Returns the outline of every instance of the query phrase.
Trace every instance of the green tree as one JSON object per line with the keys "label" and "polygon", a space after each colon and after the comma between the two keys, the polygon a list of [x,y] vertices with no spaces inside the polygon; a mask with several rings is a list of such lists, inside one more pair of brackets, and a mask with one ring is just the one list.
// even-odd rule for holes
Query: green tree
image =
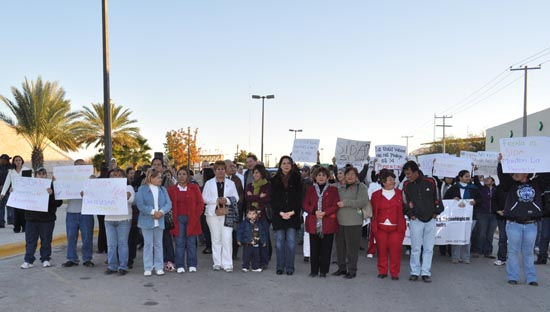
{"label": "green tree", "polygon": [[43,81],[40,75],[36,81],[29,81],[25,78],[21,91],[14,87],[10,88],[15,101],[12,101],[0,94],[0,98],[6,105],[15,117],[15,120],[0,112],[0,118],[6,122],[15,129],[17,134],[25,138],[32,148],[31,159],[33,170],[43,166],[44,160],[43,152],[50,142],[56,145],[64,151],[76,151],[80,144],[76,139],[77,135],[78,125],[77,121],[79,114],[71,111],[70,101],[65,98],[65,91],[55,82]]}
{"label": "green tree", "polygon": [[246,163],[246,160],[248,152],[245,150],[240,150],[238,154],[235,155],[234,161],[238,163]]}
{"label": "green tree", "polygon": [[[137,138],[138,142],[137,147],[121,146],[119,145],[113,146],[112,155],[117,161],[117,166],[123,169],[130,167],[135,169],[139,166],[150,164],[151,160],[151,156],[150,151],[152,150],[148,143],[146,139],[141,136]],[[101,163],[105,162],[105,157],[103,149],[99,149],[99,153],[95,155],[92,159],[93,166],[97,171],[101,171],[100,170]]]}
{"label": "green tree", "polygon": [[[470,152],[485,151],[485,142],[486,138],[484,134],[479,135],[470,135],[466,138],[456,138],[452,136],[447,137],[445,144],[446,146],[445,153],[459,156],[461,151],[472,151]],[[427,152],[422,154],[443,153],[442,141],[426,143],[427,147]]]}

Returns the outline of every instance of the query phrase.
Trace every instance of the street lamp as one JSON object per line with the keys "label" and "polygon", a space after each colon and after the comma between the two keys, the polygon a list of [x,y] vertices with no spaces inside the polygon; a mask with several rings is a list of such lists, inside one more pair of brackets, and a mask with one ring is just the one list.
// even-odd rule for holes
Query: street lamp
{"label": "street lamp", "polygon": [[262,122],[261,141],[261,155],[260,153],[261,158],[261,162],[263,163],[263,159],[264,153],[263,154],[264,148],[264,100],[267,99],[273,99],[276,97],[273,95],[260,96],[258,95],[252,95],[252,99],[262,99]]}
{"label": "street lamp", "polygon": [[296,138],[296,136],[297,132],[301,132],[304,130],[300,129],[289,129],[290,132],[294,132],[295,136],[295,140]]}

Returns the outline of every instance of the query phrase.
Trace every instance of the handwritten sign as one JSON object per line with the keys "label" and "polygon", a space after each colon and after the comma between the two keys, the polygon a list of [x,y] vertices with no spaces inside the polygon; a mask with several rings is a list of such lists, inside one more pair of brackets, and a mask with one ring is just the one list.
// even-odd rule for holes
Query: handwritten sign
{"label": "handwritten sign", "polygon": [[434,159],[437,159],[446,157],[450,157],[450,155],[448,154],[441,153],[437,153],[435,154],[431,154],[421,155],[417,156],[418,162],[420,169],[423,173],[425,175],[432,176],[433,164]]}
{"label": "handwritten sign", "polygon": [[497,177],[498,153],[496,152],[492,152],[480,151],[476,152],[462,151],[460,153],[460,158],[466,158],[471,159],[476,166],[475,174],[478,175],[490,176]]}
{"label": "handwritten sign", "polygon": [[376,158],[377,158],[376,165],[376,170],[378,171],[382,169],[394,169],[401,170],[403,166],[406,161],[406,147],[398,145],[379,145],[375,146]]}
{"label": "handwritten sign", "polygon": [[127,180],[124,178],[110,178],[106,179],[89,179],[84,182],[84,192],[82,208],[82,215],[125,215],[128,213],[127,194]]}
{"label": "handwritten sign", "polygon": [[320,139],[295,139],[293,144],[292,157],[295,162],[316,163],[317,161],[317,154],[319,149]]}
{"label": "handwritten sign", "polygon": [[467,158],[462,158],[452,156],[446,157],[438,158],[434,164],[433,171],[433,175],[441,178],[446,177],[456,177],[461,170],[465,170],[472,171],[472,160]]}
{"label": "handwritten sign", "polygon": [[500,139],[500,151],[503,157],[501,162],[504,173],[535,173],[550,172],[550,137],[523,137],[519,138],[504,138]]}
{"label": "handwritten sign", "polygon": [[13,191],[10,195],[7,204],[8,206],[22,209],[34,211],[47,212],[48,210],[49,193],[46,190],[51,187],[51,180],[47,179],[24,177],[19,177],[13,181],[12,180]]}
{"label": "handwritten sign", "polygon": [[[470,243],[472,224],[473,207],[469,202],[469,200],[443,200],[444,210],[436,219],[436,232],[435,245],[464,245]],[[409,222],[407,219],[407,228],[403,245],[410,245],[410,237]]]}
{"label": "handwritten sign", "polygon": [[84,188],[84,183],[93,173],[93,166],[89,165],[84,166],[61,166],[53,168],[53,175],[55,178],[54,184],[55,196],[56,200],[65,199],[81,199],[81,192]]}
{"label": "handwritten sign", "polygon": [[370,146],[370,141],[359,141],[340,138],[337,138],[335,155],[336,159],[336,163],[338,167],[343,167],[347,164],[351,164],[357,168],[361,168],[367,162]]}

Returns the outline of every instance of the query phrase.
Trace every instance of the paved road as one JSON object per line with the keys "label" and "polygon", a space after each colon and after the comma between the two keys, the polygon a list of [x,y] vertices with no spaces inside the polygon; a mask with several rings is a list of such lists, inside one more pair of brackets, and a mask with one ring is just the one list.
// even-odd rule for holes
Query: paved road
{"label": "paved road", "polygon": [[[22,255],[0,260],[0,303],[1,311],[128,311],[362,311],[550,311],[550,265],[538,267],[539,287],[523,285],[511,286],[506,283],[505,267],[495,267],[490,259],[474,259],[472,264],[451,264],[448,258],[435,255],[433,269],[433,283],[413,282],[408,281],[408,256],[403,257],[401,280],[397,281],[376,279],[376,260],[360,257],[358,277],[352,280],[329,276],[325,279],[307,277],[309,265],[302,262],[302,257],[298,255],[295,276],[276,276],[273,267],[261,273],[243,273],[237,270],[233,273],[211,271],[211,257],[200,254],[198,272],[181,274],[171,273],[161,277],[143,277],[140,251],[135,268],[127,275],[123,277],[104,275],[106,255],[94,255],[95,268],[78,267],[63,268],[59,265],[64,261],[65,247],[61,246],[54,249],[51,269],[39,266],[26,270],[18,269],[22,261]],[[235,269],[241,264],[236,262]]]}

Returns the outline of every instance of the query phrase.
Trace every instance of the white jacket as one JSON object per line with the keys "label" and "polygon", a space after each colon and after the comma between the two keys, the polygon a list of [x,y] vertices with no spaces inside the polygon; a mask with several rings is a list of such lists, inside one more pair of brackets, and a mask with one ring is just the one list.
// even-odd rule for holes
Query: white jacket
{"label": "white jacket", "polygon": [[[202,194],[204,202],[206,206],[205,213],[206,216],[215,216],[216,203],[218,198],[217,186],[216,182],[217,180],[216,178],[212,178],[205,183]],[[228,197],[234,197],[238,202],[239,198],[234,182],[226,178],[224,182],[224,191],[223,198],[224,196],[229,204],[230,201]]]}

